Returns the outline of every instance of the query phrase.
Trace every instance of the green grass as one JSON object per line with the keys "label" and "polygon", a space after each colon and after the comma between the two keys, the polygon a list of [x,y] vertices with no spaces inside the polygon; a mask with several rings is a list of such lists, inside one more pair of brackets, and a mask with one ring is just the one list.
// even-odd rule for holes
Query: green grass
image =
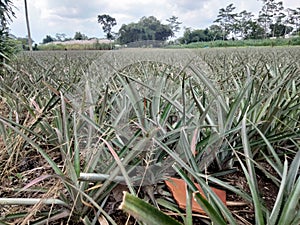
{"label": "green grass", "polygon": [[168,46],[168,48],[203,48],[234,47],[262,47],[267,46],[271,47],[278,46],[299,46],[300,44],[300,38],[298,37],[294,37],[290,38],[286,38],[288,39],[283,38],[273,39],[262,39],[254,40],[256,39],[244,40],[228,40],[224,41],[220,40],[207,42],[196,42],[187,44],[175,45]]}
{"label": "green grass", "polygon": [[[299,190],[299,141],[300,129],[299,68],[300,56],[298,47],[221,49],[181,49],[155,49],[107,51],[59,51],[24,53],[17,56],[4,71],[0,87],[1,105],[6,114],[0,114],[1,160],[1,180],[4,185],[14,179],[18,179],[11,188],[6,199],[0,199],[0,204],[7,208],[17,200],[33,213],[13,212],[0,217],[0,223],[15,223],[19,218],[37,224],[47,221],[69,221],[73,223],[96,224],[99,217],[116,225],[115,217],[109,214],[107,207],[111,203],[109,197],[118,190],[121,182],[134,197],[130,198],[133,214],[140,222],[147,219],[147,213],[139,210],[149,210],[155,214],[155,210],[142,202],[147,201],[156,207],[161,207],[163,211],[176,213],[184,224],[193,224],[193,218],[189,203],[186,210],[180,210],[169,192],[164,187],[163,180],[169,175],[183,178],[189,186],[187,196],[195,198],[210,217],[201,219],[202,223],[229,224],[239,224],[239,218],[216,197],[210,186],[218,186],[239,197],[253,207],[253,219],[247,222],[254,224],[299,224]],[[263,176],[279,189],[271,209],[266,206],[257,179]],[[247,190],[226,182],[226,174],[230,174],[239,169],[248,185]],[[204,191],[206,198],[194,193],[196,189],[192,181],[198,183]],[[45,196],[37,191],[43,183]],[[44,167],[44,174],[32,173]],[[40,204],[34,204],[41,198],[46,199]],[[31,163],[23,164],[24,159]],[[165,216],[156,214],[164,220]]]}

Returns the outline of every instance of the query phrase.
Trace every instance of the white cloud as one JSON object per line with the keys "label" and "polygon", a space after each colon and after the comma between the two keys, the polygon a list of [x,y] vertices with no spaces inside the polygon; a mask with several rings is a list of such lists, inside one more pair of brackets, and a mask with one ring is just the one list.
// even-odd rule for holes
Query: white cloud
{"label": "white cloud", "polygon": [[[90,37],[104,37],[101,27],[97,22],[97,15],[102,14],[108,14],[116,18],[118,25],[112,29],[117,31],[122,24],[127,24],[131,22],[136,22],[143,16],[154,16],[163,22],[173,15],[179,17],[179,21],[183,22],[182,27],[205,28],[211,25],[216,18],[220,8],[224,8],[232,2],[236,7],[238,12],[245,10],[250,11],[256,14],[262,6],[262,1],[256,0],[225,0],[221,2],[217,0],[142,0],[138,1],[134,0],[126,0],[122,1],[116,0],[89,0],[85,1],[59,0],[27,0],[29,13],[31,30],[33,39],[37,42],[41,42],[44,37],[49,34],[53,36],[57,33],[65,33],[69,37],[73,37],[76,31],[80,31]],[[19,9],[16,13],[17,17],[11,25],[12,33],[18,36],[26,37],[26,29],[23,0],[14,0],[15,6]],[[298,0],[285,0],[283,6],[294,8],[299,7]]]}

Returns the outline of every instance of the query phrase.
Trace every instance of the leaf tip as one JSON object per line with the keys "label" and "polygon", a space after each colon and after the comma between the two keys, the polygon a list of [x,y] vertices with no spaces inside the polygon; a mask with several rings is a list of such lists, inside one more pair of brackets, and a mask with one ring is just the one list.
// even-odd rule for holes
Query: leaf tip
{"label": "leaf tip", "polygon": [[123,198],[121,203],[119,207],[118,208],[119,210],[123,210],[124,208],[126,197],[126,195],[129,193],[127,191],[123,191]]}

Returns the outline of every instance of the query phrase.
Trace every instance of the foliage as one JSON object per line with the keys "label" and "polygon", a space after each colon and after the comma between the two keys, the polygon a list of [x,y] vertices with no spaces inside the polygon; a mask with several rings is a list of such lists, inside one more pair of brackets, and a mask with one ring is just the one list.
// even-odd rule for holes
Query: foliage
{"label": "foliage", "polygon": [[156,224],[165,225],[180,225],[180,223],[160,211],[156,208],[136,197],[125,192],[124,194],[123,201],[120,206],[120,210],[121,209],[125,211],[134,216],[138,220],[150,225],[158,225]]}
{"label": "foliage", "polygon": [[235,8],[231,2],[226,8],[221,8],[219,11],[218,19],[215,20],[214,23],[218,23],[219,25],[222,29],[223,40],[225,40],[229,34],[229,33],[235,29],[235,23],[237,15],[236,13],[233,13],[236,7]]}
{"label": "foliage", "polygon": [[12,1],[10,0],[1,0],[0,3],[0,10],[1,30],[5,29],[6,27],[15,15],[14,11],[13,10],[14,6]]}
{"label": "foliage", "polygon": [[62,33],[56,33],[56,35],[55,35],[57,40],[59,41],[63,41],[66,40],[66,34]]}
{"label": "foliage", "polygon": [[270,28],[272,35],[273,33],[273,37],[283,37],[283,36],[292,32],[293,28],[289,26],[285,26],[284,24],[281,24],[277,22],[278,23],[272,24],[271,23]]}
{"label": "foliage", "polygon": [[169,25],[165,25],[161,23],[158,19],[152,16],[148,17],[144,17],[140,19],[138,23],[132,23],[125,25],[124,23],[121,27],[119,31],[119,36],[118,41],[122,44],[144,40],[154,40],[163,41],[167,40],[167,38],[173,35],[173,32]]}
{"label": "foliage", "polygon": [[211,41],[222,40],[223,39],[222,32],[221,28],[219,27],[220,26],[214,25],[209,28],[211,29],[206,28],[205,30],[191,30],[190,28],[186,28],[184,33],[183,37],[178,39],[181,44],[187,44],[195,42],[206,42]]}
{"label": "foliage", "polygon": [[[279,22],[280,22],[280,17],[283,15],[282,12],[284,8],[283,6],[283,2],[277,2],[274,0],[262,0],[263,2],[263,6],[259,14],[258,23],[259,21],[262,25],[264,29],[265,34],[265,38],[266,38],[268,34],[268,30],[272,23],[273,24]],[[274,37],[274,33],[272,33],[272,37]]]}
{"label": "foliage", "polygon": [[[66,35],[67,34],[61,33],[56,33],[55,37],[54,37],[50,35],[46,35],[46,37],[42,40],[42,44],[46,44],[57,41],[62,42],[66,41],[75,40],[71,38],[67,38]],[[88,38],[85,34],[81,34],[81,32],[76,32],[74,36],[76,36],[76,38],[80,38],[77,40],[87,40]]]}
{"label": "foliage", "polygon": [[[236,40],[229,40],[225,41],[217,40],[215,41],[197,42],[186,44],[176,45],[172,45],[166,47],[168,48],[205,48],[226,47],[247,47],[252,48],[250,47],[265,46],[272,46],[270,47],[278,46],[296,46],[300,45],[300,38],[298,37],[291,37],[293,38],[289,38],[283,39],[284,38],[272,39],[256,39]],[[263,38],[263,36],[260,37]]]}
{"label": "foliage", "polygon": [[295,32],[299,32],[300,26],[300,8],[294,9],[288,8],[287,11],[288,14],[286,18],[285,22],[293,27],[295,27]]}
{"label": "foliage", "polygon": [[8,24],[11,22],[13,17],[15,17],[14,8],[13,2],[10,0],[1,0],[0,3],[0,68],[1,70],[4,61],[9,58],[9,57],[13,51],[11,51],[11,45],[10,47],[11,42],[10,40],[8,28]]}
{"label": "foliage", "polygon": [[[190,200],[193,196],[209,217],[199,217],[200,223],[229,224],[238,224],[242,221],[216,197],[209,186],[216,185],[232,193],[254,208],[254,218],[246,222],[250,224],[299,224],[299,200],[300,188],[299,173],[299,112],[299,48],[261,48],[177,50],[167,49],[153,51],[152,49],[99,52],[85,51],[36,52],[21,54],[13,62],[10,69],[6,70],[0,87],[1,101],[6,107],[7,112],[0,116],[0,132],[4,147],[1,151],[1,182],[5,184],[18,173],[23,178],[9,189],[11,197],[27,197],[19,199],[21,205],[43,199],[39,205],[32,206],[25,214],[7,210],[7,204],[15,204],[15,199],[0,199],[0,203],[9,215],[1,216],[0,223],[16,223],[21,220],[25,223],[59,223],[63,221],[69,223],[97,224],[100,219],[107,223],[116,224],[110,211],[111,198],[121,185],[131,193],[129,197],[134,207],[139,205],[149,209],[147,201],[163,211],[176,215],[186,225],[192,224],[193,215]],[[174,175],[181,177],[187,183],[187,210],[180,210],[164,186],[164,178]],[[264,192],[258,186],[258,177],[268,178],[278,189],[277,197],[271,207],[265,205]],[[225,177],[237,168],[241,171],[241,177],[245,177],[247,189],[233,184]],[[197,193],[194,183],[198,183],[203,190],[205,198]],[[157,220],[162,215],[157,212]],[[37,172],[43,168],[42,175]],[[141,216],[147,216],[145,210]]]}
{"label": "foliage", "polygon": [[52,42],[56,41],[54,40],[56,39],[52,37],[49,35],[45,35],[47,36],[43,39],[42,43],[45,44]]}
{"label": "foliage", "polygon": [[74,40],[86,40],[89,38],[84,34],[83,34],[80,32],[76,32],[74,36]]}
{"label": "foliage", "polygon": [[245,39],[263,39],[265,32],[264,34],[264,29],[261,27],[257,21],[253,21],[248,24],[249,25],[249,29],[245,37]]}
{"label": "foliage", "polygon": [[[30,40],[26,37],[22,38],[23,37],[18,37],[17,40],[18,41],[21,43],[23,51],[24,50],[30,50],[29,43],[28,41]],[[34,43],[34,40],[31,40],[31,43]]]}
{"label": "foliage", "polygon": [[169,24],[168,24],[170,27],[173,33],[172,36],[175,36],[175,33],[179,31],[180,29],[180,24],[181,24],[183,23],[178,21],[178,17],[174,16],[170,17],[168,20],[167,18],[167,22],[169,22]]}
{"label": "foliage", "polygon": [[214,22],[220,26],[222,29],[223,40],[231,38],[229,37],[248,39],[257,39],[273,37],[282,37],[294,31],[298,30],[299,26],[299,17],[300,13],[299,9],[287,9],[287,14],[285,14],[285,10],[282,1],[277,2],[274,0],[262,0],[263,4],[258,16],[258,18],[254,18],[254,15],[250,12],[244,10],[238,13],[234,11],[236,7],[232,4],[220,9],[217,18]]}
{"label": "foliage", "polygon": [[[10,37],[3,37],[1,38],[0,47],[1,50],[0,55],[0,67],[1,69],[3,65],[6,65],[6,66],[9,64],[10,58],[13,58],[13,56],[22,50],[22,44],[21,42]],[[1,70],[0,74],[2,74],[3,71]],[[3,39],[3,43],[2,41]],[[4,61],[4,64],[3,63]]]}
{"label": "foliage", "polygon": [[[254,16],[252,13],[245,10],[244,10],[237,14],[237,20],[240,21],[236,24],[235,25],[234,30],[235,28],[236,33],[240,33],[240,37],[245,38],[249,35],[249,33],[254,31],[253,26],[254,23],[252,19]],[[256,31],[255,33],[257,33]]]}
{"label": "foliage", "polygon": [[168,43],[164,41],[148,40],[141,40],[143,41],[138,41],[129,43],[124,46],[126,48],[163,48],[169,45],[168,44]]}
{"label": "foliage", "polygon": [[102,14],[104,15],[98,15],[98,23],[102,24],[102,28],[104,32],[105,34],[106,32],[107,38],[107,39],[112,40],[110,39],[114,39],[113,38],[111,30],[113,26],[117,25],[116,19],[106,14]]}

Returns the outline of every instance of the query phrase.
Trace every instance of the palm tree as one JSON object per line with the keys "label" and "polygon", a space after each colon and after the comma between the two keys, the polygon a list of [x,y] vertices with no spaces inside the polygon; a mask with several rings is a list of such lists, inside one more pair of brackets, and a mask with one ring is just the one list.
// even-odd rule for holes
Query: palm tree
{"label": "palm tree", "polygon": [[26,23],[27,27],[28,37],[29,50],[31,51],[33,50],[32,47],[32,42],[30,30],[29,21],[28,13],[27,4],[27,0],[24,0],[25,10]]}

